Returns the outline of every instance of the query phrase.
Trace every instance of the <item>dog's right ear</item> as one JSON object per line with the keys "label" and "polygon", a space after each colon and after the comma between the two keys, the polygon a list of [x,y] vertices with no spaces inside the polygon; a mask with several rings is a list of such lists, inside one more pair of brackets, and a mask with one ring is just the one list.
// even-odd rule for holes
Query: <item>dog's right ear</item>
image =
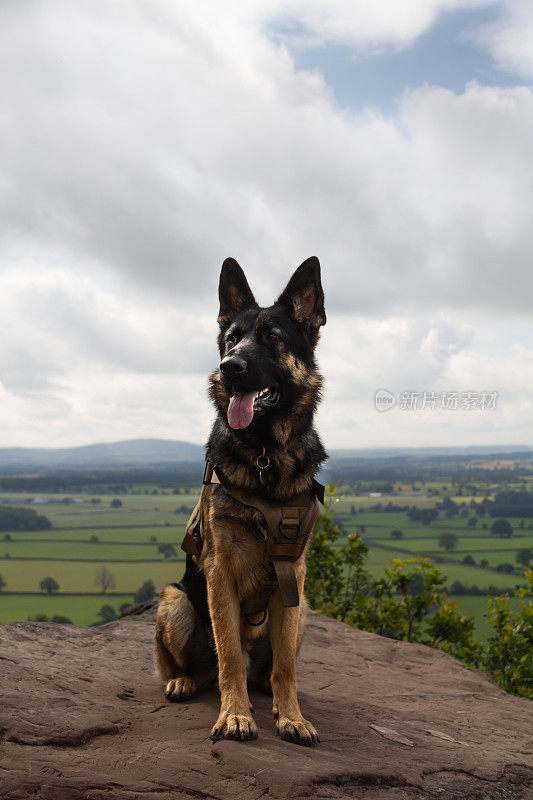
{"label": "dog's right ear", "polygon": [[227,257],[222,266],[219,284],[219,292],[220,308],[217,320],[221,328],[226,327],[233,321],[239,312],[245,308],[258,306],[242,269],[235,259]]}

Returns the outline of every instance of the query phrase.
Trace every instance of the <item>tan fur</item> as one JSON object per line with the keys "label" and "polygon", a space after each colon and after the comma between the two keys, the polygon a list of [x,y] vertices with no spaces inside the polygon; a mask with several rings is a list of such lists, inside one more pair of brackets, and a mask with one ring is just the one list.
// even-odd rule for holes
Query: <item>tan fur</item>
{"label": "tan fur", "polygon": [[[284,738],[310,744],[318,739],[314,727],[301,715],[296,694],[295,660],[304,632],[307,604],[303,595],[305,576],[305,554],[295,563],[295,567],[301,600],[300,607],[284,608],[279,589],[269,599],[267,620],[259,627],[251,626],[240,614],[241,602],[253,596],[266,578],[270,567],[262,537],[257,533],[263,519],[258,512],[238,504],[219,487],[212,486],[204,496],[204,547],[199,561],[207,580],[208,599],[215,645],[218,658],[218,678],[221,700],[220,713],[212,731],[212,738],[256,738],[257,728],[251,714],[247,686],[248,656],[256,640],[268,633],[272,648],[273,663],[271,676],[264,675],[265,686],[270,676],[273,699],[273,709],[280,735]],[[155,662],[160,676],[165,683],[167,697],[172,700],[187,700],[196,689],[196,679],[187,673],[184,655],[195,626],[195,613],[187,597],[176,587],[166,586],[161,595],[156,627]],[[168,669],[168,661],[161,652],[162,646],[170,653],[175,664],[174,671]]]}
{"label": "tan fur", "polygon": [[[198,619],[185,594],[175,587],[166,587],[162,592],[156,627],[155,664],[166,687],[167,698],[174,700],[186,700],[209,676],[209,661],[216,649],[221,703],[220,712],[211,736],[244,739],[257,737],[257,728],[251,715],[246,676],[265,688],[268,683],[272,689],[274,714],[280,737],[303,744],[312,744],[318,740],[314,726],[301,715],[296,692],[295,661],[303,637],[308,606],[303,594],[306,552],[294,563],[300,595],[300,607],[288,608],[283,606],[279,589],[272,594],[268,602],[266,622],[258,627],[251,626],[241,614],[241,604],[254,596],[268,576],[272,565],[266,554],[264,520],[259,512],[237,502],[216,485],[202,495],[202,511],[204,544],[198,563],[206,578],[212,635]],[[285,500],[309,488],[318,465],[306,458],[301,436],[309,430],[311,417],[319,397],[322,380],[314,365],[307,366],[279,343],[277,353],[280,363],[289,371],[298,390],[296,399],[288,414],[272,424],[273,443],[268,452],[275,478],[268,486],[268,496],[274,501]],[[244,436],[239,442],[239,459],[234,459],[224,451],[216,456],[217,473],[223,483],[254,495],[258,490],[256,461],[259,454],[256,443]],[[229,400],[218,368],[210,375],[211,395],[221,416],[226,417]],[[229,314],[237,301],[228,293]],[[256,324],[260,326],[265,315],[260,312]]]}
{"label": "tan fur", "polygon": [[[170,655],[171,659],[165,658],[163,649],[156,647],[155,654],[155,666],[161,678],[167,680],[178,675],[177,670],[182,670],[185,675],[185,666],[183,662],[183,646],[189,639],[193,631],[195,623],[195,611],[185,594],[174,586],[166,585],[161,593],[158,611],[156,630],[156,637],[160,636],[162,645],[166,648]],[[172,664],[172,659],[176,663],[174,668]]]}

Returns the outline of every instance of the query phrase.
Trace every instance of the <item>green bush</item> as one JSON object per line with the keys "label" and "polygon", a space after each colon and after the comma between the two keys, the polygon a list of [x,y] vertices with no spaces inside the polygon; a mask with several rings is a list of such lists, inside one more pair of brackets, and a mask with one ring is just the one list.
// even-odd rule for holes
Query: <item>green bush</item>
{"label": "green bush", "polygon": [[52,526],[50,520],[43,515],[38,515],[33,509],[27,508],[15,508],[5,505],[0,505],[0,531],[26,531],[49,530]]}
{"label": "green bush", "polygon": [[115,608],[108,604],[104,604],[101,608],[98,614],[102,619],[103,623],[114,621],[118,618],[117,612],[116,612]]}
{"label": "green bush", "polygon": [[518,607],[512,608],[509,596],[491,597],[488,601],[488,617],[493,626],[494,632],[489,638],[482,657],[481,665],[497,683],[501,685],[506,691],[528,697],[533,699],[533,607],[530,598],[533,593],[533,572],[529,568],[524,571],[528,587],[516,589],[516,593],[520,599]]}
{"label": "green bush", "polygon": [[319,517],[307,562],[306,595],[312,607],[319,612],[343,621],[355,627],[404,641],[417,642],[441,649],[473,667],[482,667],[507,691],[529,697],[533,696],[533,609],[528,599],[532,592],[533,579],[531,570],[525,570],[528,588],[516,590],[521,600],[518,608],[513,609],[508,596],[488,598],[488,617],[495,631],[484,645],[474,637],[474,618],[463,615],[456,602],[449,599],[443,587],[448,578],[429,560],[419,556],[407,559],[395,558],[379,578],[371,578],[363,566],[369,549],[357,532],[341,538],[339,528],[335,521],[335,506],[338,501],[336,487],[328,484],[323,514]]}
{"label": "green bush", "polygon": [[154,582],[150,579],[145,581],[141,587],[137,591],[134,596],[133,601],[135,603],[141,603],[149,600],[156,596],[156,592]]}

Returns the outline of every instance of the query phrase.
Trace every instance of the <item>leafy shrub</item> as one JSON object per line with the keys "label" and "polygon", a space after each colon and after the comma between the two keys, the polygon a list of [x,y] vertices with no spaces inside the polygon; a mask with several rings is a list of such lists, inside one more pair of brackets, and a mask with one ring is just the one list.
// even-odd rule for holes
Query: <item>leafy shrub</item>
{"label": "leafy shrub", "polygon": [[117,619],[117,613],[114,607],[108,604],[104,604],[101,608],[98,614],[102,619],[103,623],[111,622]]}
{"label": "leafy shrub", "polygon": [[488,603],[489,610],[488,617],[494,627],[494,633],[488,640],[481,662],[482,668],[486,670],[493,679],[509,692],[527,697],[533,698],[533,605],[529,599],[533,592],[533,571],[527,568],[525,572],[527,587],[517,589],[516,592],[520,599],[518,608],[513,609],[509,596],[490,597]]}
{"label": "leafy shrub", "polygon": [[[340,540],[338,526],[335,521],[336,487],[328,485],[324,510],[318,520],[307,563],[306,593],[312,607],[319,612],[343,621],[355,627],[389,637],[411,642],[418,642],[443,650],[473,667],[483,667],[505,690],[525,696],[533,696],[533,609],[529,600],[533,583],[532,570],[526,570],[528,589],[518,589],[517,593],[521,599],[519,609],[513,610],[508,596],[489,598],[489,618],[495,631],[485,645],[478,642],[474,635],[474,618],[463,614],[455,601],[450,600],[443,588],[447,578],[429,559],[418,556],[406,559],[393,559],[380,578],[371,578],[363,565],[369,550],[357,531]],[[458,594],[467,588],[457,581],[451,586]]]}
{"label": "leafy shrub", "polygon": [[149,600],[156,596],[156,592],[154,582],[150,579],[143,583],[143,585],[139,588],[135,594],[133,599],[134,603],[141,603]]}

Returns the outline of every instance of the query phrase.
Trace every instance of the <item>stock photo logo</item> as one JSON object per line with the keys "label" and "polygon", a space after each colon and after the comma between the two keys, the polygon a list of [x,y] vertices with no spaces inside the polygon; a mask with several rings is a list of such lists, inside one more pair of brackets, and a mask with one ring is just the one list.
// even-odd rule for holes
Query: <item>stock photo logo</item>
{"label": "stock photo logo", "polygon": [[378,411],[383,412],[390,410],[396,405],[396,399],[393,393],[386,389],[377,389],[374,396],[374,401],[375,407]]}
{"label": "stock photo logo", "polygon": [[499,397],[498,391],[473,391],[469,390],[461,391],[403,391],[399,393],[398,398],[389,390],[381,388],[376,390],[374,397],[374,405],[377,411],[384,412],[397,408],[404,411],[441,410],[458,410],[469,411],[476,410],[481,411],[496,410]]}

